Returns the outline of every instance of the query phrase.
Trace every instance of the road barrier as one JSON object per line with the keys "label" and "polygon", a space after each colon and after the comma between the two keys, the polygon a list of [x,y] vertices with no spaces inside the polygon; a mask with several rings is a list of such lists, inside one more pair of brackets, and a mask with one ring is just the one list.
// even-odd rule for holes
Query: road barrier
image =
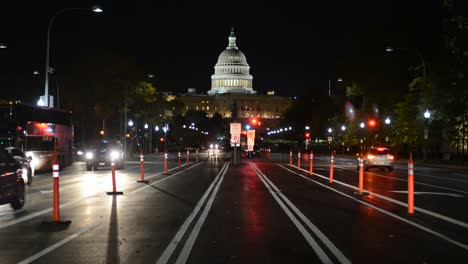
{"label": "road barrier", "polygon": [[165,152],[164,157],[164,174],[162,175],[168,175],[168,156],[167,152]]}
{"label": "road barrier", "polygon": [[144,177],[144,158],[143,151],[140,156],[140,174],[141,178],[137,182],[143,183],[147,183],[150,182],[146,180],[145,182]]}
{"label": "road barrier", "polygon": [[187,150],[186,155],[186,161],[187,165],[189,162],[189,154],[190,156],[189,150]]}
{"label": "road barrier", "polygon": [[123,192],[117,192],[116,189],[116,184],[115,167],[115,161],[113,160],[112,159],[111,164],[112,177],[113,191],[111,192],[107,192],[108,195],[123,195]]}
{"label": "road barrier", "polygon": [[53,170],[53,220],[50,222],[44,222],[42,223],[49,224],[65,224],[67,225],[71,223],[71,221],[60,221],[60,203],[59,182],[59,164],[57,158],[55,158],[54,161],[52,168]]}
{"label": "road barrier", "polygon": [[331,154],[330,169],[329,182],[332,183],[333,183],[333,178],[334,162],[334,156],[335,152],[333,150]]}
{"label": "road barrier", "polygon": [[290,150],[290,166],[292,166],[292,150]]}
{"label": "road barrier", "polygon": [[414,164],[412,156],[412,154],[410,151],[408,166],[408,212],[409,214],[413,214],[414,212]]}
{"label": "road barrier", "polygon": [[297,165],[299,172],[301,167],[301,165],[300,167],[301,163],[301,154],[299,150],[298,152],[298,167]]}
{"label": "road barrier", "polygon": [[310,165],[309,173],[312,177],[313,173],[313,152],[311,149],[310,154],[310,159],[309,157]]}
{"label": "road barrier", "polygon": [[179,150],[178,155],[178,168],[180,171],[181,165],[181,154]]}

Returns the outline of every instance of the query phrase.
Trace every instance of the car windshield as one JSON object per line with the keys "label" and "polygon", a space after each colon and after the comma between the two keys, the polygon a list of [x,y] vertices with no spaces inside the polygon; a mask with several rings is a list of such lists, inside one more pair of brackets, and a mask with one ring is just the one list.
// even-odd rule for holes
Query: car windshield
{"label": "car windshield", "polygon": [[50,151],[54,150],[54,142],[53,137],[27,137],[26,144],[26,150],[31,151]]}

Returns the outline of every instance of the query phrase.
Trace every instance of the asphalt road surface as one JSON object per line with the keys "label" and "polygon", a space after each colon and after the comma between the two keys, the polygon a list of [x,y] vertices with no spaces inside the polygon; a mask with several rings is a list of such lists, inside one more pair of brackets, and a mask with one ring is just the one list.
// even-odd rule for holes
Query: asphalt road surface
{"label": "asphalt road surface", "polygon": [[162,158],[154,156],[145,158],[145,178],[149,183],[140,183],[140,161],[126,161],[125,169],[116,171],[117,191],[122,191],[124,195],[106,195],[112,188],[111,172],[108,167],[88,172],[82,162],[78,162],[60,172],[60,221],[71,220],[69,225],[44,223],[52,220],[52,172],[46,172],[36,175],[31,186],[27,187],[26,205],[23,209],[15,211],[8,205],[0,206],[0,263],[353,263],[468,263],[468,171],[455,170],[415,166],[415,214],[407,214],[407,165],[397,164],[394,171],[370,170],[364,174],[365,195],[357,193],[358,173],[355,159],[335,158],[333,183],[330,183],[330,157],[318,156],[313,159],[313,175],[309,173],[310,158],[304,156],[298,169],[296,155],[291,166],[288,154],[273,154],[271,159],[263,158],[245,159],[239,164],[230,163],[230,153],[224,152],[211,156],[202,152],[197,163],[192,153],[188,163],[183,152],[180,165],[176,154],[169,154],[169,173],[165,176]]}

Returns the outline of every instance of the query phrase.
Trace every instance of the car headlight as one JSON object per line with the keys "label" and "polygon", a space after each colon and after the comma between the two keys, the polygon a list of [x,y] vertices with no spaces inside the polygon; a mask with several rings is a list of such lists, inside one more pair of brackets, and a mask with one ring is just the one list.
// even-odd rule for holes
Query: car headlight
{"label": "car headlight", "polygon": [[219,148],[218,144],[215,144],[215,148],[218,149]]}
{"label": "car headlight", "polygon": [[117,151],[112,151],[110,154],[112,160],[115,160],[120,158],[120,153]]}
{"label": "car headlight", "polygon": [[214,148],[213,147],[213,144],[210,144],[210,149]]}
{"label": "car headlight", "polygon": [[83,153],[80,149],[78,152],[77,150],[77,155],[81,155],[79,156],[83,155]]}
{"label": "car headlight", "polygon": [[92,152],[87,152],[86,155],[86,159],[93,159],[94,156]]}

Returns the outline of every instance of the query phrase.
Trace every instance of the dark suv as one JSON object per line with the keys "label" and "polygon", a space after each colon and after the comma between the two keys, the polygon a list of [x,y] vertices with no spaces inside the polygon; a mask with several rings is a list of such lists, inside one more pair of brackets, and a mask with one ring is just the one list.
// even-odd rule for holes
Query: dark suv
{"label": "dark suv", "polygon": [[104,140],[96,145],[96,146],[88,150],[84,153],[85,157],[86,165],[86,169],[90,171],[94,168],[96,171],[99,166],[111,166],[112,159],[113,160],[117,169],[121,169],[124,168],[124,154],[123,147],[120,141],[116,141]]}
{"label": "dark suv", "polygon": [[11,207],[15,209],[20,209],[23,207],[25,200],[25,185],[22,176],[22,167],[13,157],[9,155],[7,151],[3,149],[0,149],[0,205],[10,203]]}

